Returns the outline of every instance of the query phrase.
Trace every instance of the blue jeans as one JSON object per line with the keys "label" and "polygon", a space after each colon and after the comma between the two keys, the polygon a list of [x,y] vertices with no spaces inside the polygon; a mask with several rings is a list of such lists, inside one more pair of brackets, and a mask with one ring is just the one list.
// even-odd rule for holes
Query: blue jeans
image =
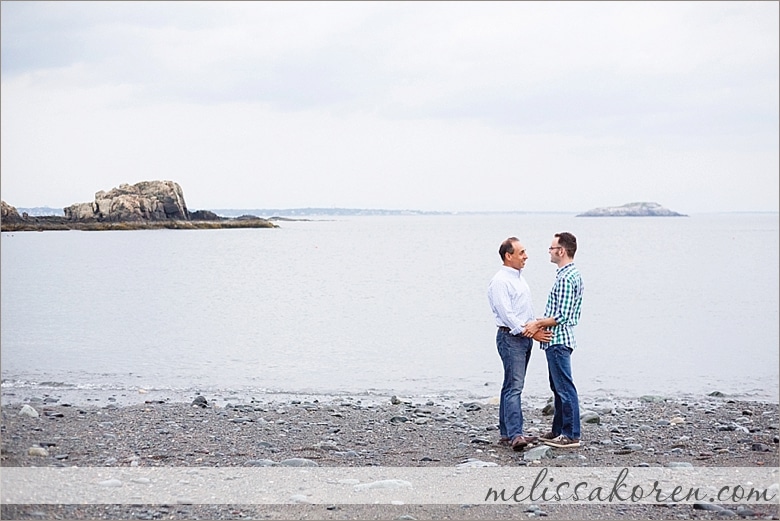
{"label": "blue jeans", "polygon": [[570,360],[572,349],[564,345],[556,344],[548,347],[546,351],[550,387],[554,395],[554,405],[555,409],[552,428],[552,432],[558,435],[562,434],[571,439],[580,439],[580,420],[578,396],[572,377]]}
{"label": "blue jeans", "polygon": [[499,330],[496,338],[497,348],[503,364],[504,374],[499,407],[499,428],[501,436],[511,439],[523,434],[523,420],[521,396],[524,385],[525,376],[531,353],[533,340],[520,335],[514,336],[504,331]]}

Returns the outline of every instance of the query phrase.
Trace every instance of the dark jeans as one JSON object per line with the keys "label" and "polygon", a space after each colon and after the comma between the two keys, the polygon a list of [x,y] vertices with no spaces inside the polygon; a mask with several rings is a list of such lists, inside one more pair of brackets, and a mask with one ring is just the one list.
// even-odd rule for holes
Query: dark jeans
{"label": "dark jeans", "polygon": [[523,389],[526,372],[532,348],[533,340],[520,335],[514,336],[504,331],[498,330],[496,340],[498,351],[502,361],[504,370],[504,378],[501,392],[499,410],[499,429],[502,437],[513,438],[523,434],[523,420],[521,394]]}
{"label": "dark jeans", "polygon": [[570,358],[572,351],[569,347],[559,344],[549,346],[546,350],[550,387],[554,395],[554,405],[555,409],[552,428],[552,432],[557,435],[562,434],[571,439],[580,439],[580,420],[578,394],[572,378]]}

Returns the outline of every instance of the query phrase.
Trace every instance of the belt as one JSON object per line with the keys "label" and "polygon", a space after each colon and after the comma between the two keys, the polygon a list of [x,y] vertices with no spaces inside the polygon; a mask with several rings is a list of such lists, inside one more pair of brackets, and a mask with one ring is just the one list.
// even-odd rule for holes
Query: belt
{"label": "belt", "polygon": [[502,326],[498,326],[498,328],[499,330],[510,334],[511,330],[509,327]]}

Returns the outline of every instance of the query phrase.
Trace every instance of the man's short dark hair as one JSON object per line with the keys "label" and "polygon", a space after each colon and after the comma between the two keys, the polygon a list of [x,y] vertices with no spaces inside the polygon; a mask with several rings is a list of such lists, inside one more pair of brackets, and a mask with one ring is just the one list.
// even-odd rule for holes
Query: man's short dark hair
{"label": "man's short dark hair", "polygon": [[576,237],[572,234],[568,232],[563,232],[559,233],[555,233],[555,237],[558,238],[558,242],[559,246],[563,247],[570,258],[574,259],[577,249],[577,241]]}
{"label": "man's short dark hair", "polygon": [[508,252],[510,254],[514,253],[514,248],[513,244],[520,241],[517,237],[509,237],[502,242],[499,249],[499,254],[502,260],[505,261],[505,256]]}

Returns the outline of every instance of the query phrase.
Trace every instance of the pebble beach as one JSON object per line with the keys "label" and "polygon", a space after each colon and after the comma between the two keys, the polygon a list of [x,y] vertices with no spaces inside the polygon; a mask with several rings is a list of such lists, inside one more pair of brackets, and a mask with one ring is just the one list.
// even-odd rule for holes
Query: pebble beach
{"label": "pebble beach", "polygon": [[[194,393],[185,400],[157,399],[141,396],[129,402],[110,397],[82,403],[53,393],[3,399],[2,426],[2,467],[243,467],[302,465],[325,467],[455,467],[464,465],[544,467],[779,467],[780,418],[778,404],[736,400],[720,395],[680,399],[659,396],[581,401],[582,447],[559,449],[538,444],[517,452],[499,444],[497,399],[469,401],[450,397],[418,399],[394,396],[365,398],[352,397],[213,396]],[[2,505],[1,519],[530,519],[541,517],[552,519],[780,519],[778,504],[753,508],[723,504],[607,505],[577,505],[542,502],[531,504],[396,505],[302,504],[246,505],[170,504],[72,505]],[[526,434],[538,436],[549,430],[552,411],[544,399],[524,403]]]}

